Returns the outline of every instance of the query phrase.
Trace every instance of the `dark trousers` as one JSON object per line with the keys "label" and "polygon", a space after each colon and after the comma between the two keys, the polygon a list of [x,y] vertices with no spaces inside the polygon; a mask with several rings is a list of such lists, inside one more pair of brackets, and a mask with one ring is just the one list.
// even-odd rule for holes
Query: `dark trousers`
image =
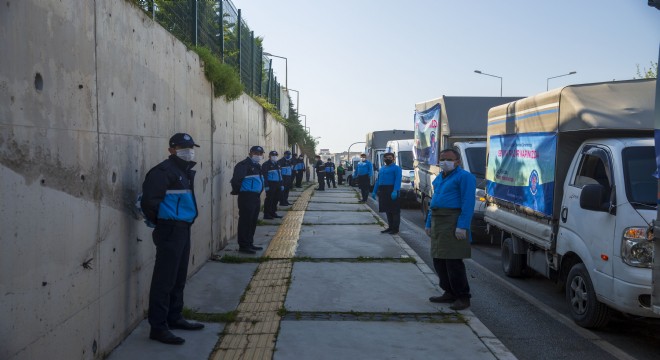
{"label": "dark trousers", "polygon": [[149,302],[148,319],[152,329],[161,330],[168,330],[168,323],[175,322],[182,318],[183,302],[183,293],[186,281],[190,249],[190,223],[168,223],[158,224],[152,234],[153,241],[156,246],[156,257],[149,295]]}
{"label": "dark trousers", "polygon": [[357,181],[358,179],[358,185],[361,191],[362,198],[363,199],[361,200],[366,202],[369,194],[370,186],[370,177],[367,175],[359,175]]}
{"label": "dark trousers", "polygon": [[466,271],[463,259],[443,259],[433,258],[433,264],[440,281],[440,287],[446,292],[457,298],[466,299],[471,298],[470,290],[466,274]]}
{"label": "dark trousers", "polygon": [[343,183],[344,178],[343,180],[344,175],[343,174],[339,174],[337,175],[338,179],[338,184],[340,185],[344,184]]}
{"label": "dark trousers", "polygon": [[333,187],[337,187],[336,186],[334,175],[333,173],[327,173],[325,174],[327,186],[330,187],[330,186],[332,182]]}
{"label": "dark trousers", "polygon": [[238,196],[238,200],[239,216],[237,233],[238,243],[240,247],[250,247],[253,243],[261,204],[260,193],[248,192],[240,192]]}
{"label": "dark trousers", "polygon": [[[298,188],[301,188],[302,186],[302,181],[304,173],[304,171],[300,170],[302,171],[297,171],[295,177],[296,182],[295,180],[296,185],[294,185]],[[307,181],[309,181],[308,179]]]}
{"label": "dark trousers", "polygon": [[310,174],[309,170],[306,170],[305,173],[306,182],[309,182],[310,178]]}
{"label": "dark trousers", "polygon": [[319,185],[318,190],[324,190],[325,188],[325,173],[323,172],[317,172],[318,181]]}
{"label": "dark trousers", "polygon": [[281,194],[280,186],[282,186],[280,182],[270,182],[269,180],[268,185],[269,189],[266,193],[266,197],[264,203],[264,215],[270,216],[275,215],[277,210],[277,205],[279,201]]}
{"label": "dark trousers", "polygon": [[281,193],[279,201],[280,205],[287,204],[290,190],[293,184],[293,177],[291,176],[283,176],[283,179],[284,189]]}
{"label": "dark trousers", "polygon": [[395,208],[397,209],[389,209],[386,211],[386,215],[388,223],[389,229],[397,231],[399,231],[400,223],[400,208]]}

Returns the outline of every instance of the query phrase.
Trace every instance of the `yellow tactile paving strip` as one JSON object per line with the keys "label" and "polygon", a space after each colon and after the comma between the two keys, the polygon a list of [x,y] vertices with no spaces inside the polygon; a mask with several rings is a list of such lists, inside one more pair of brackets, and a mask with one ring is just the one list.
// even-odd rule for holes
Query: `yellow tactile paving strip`
{"label": "yellow tactile paving strip", "polygon": [[238,313],[237,319],[226,327],[224,334],[210,358],[214,360],[223,360],[272,359],[277,334],[281,318],[278,311],[283,308],[293,265],[290,259],[294,256],[306,207],[313,191],[311,186],[298,198],[290,211],[288,211],[265,253],[269,260],[260,264],[245,292],[244,296],[237,309]]}

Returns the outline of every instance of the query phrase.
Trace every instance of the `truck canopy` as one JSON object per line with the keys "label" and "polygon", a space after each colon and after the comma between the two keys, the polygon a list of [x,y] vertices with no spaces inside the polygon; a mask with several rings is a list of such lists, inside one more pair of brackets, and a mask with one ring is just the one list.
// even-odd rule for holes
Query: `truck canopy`
{"label": "truck canopy", "polygon": [[542,217],[554,217],[553,209],[559,208],[563,194],[562,187],[574,154],[585,139],[600,137],[653,136],[654,118],[655,79],[574,85],[561,88],[492,108],[488,115],[488,147],[487,192],[490,197],[517,206],[521,206],[533,214]]}

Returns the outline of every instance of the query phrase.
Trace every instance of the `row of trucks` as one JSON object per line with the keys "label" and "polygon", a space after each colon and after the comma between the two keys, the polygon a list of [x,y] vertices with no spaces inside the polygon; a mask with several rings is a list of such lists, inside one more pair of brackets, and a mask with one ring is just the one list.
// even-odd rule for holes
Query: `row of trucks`
{"label": "row of trucks", "polygon": [[416,104],[414,149],[415,161],[414,189],[425,216],[432,193],[432,181],[440,172],[437,163],[438,149],[455,148],[461,155],[463,167],[478,177],[473,233],[485,232],[491,242],[500,244],[502,269],[507,276],[524,277],[533,271],[555,281],[563,286],[567,305],[573,319],[578,325],[588,328],[604,328],[614,311],[627,316],[653,318],[660,318],[660,263],[652,261],[659,245],[654,239],[659,193],[655,143],[660,140],[660,130],[654,132],[658,103],[656,79],[647,79],[566,86],[525,98],[498,98],[446,97]]}

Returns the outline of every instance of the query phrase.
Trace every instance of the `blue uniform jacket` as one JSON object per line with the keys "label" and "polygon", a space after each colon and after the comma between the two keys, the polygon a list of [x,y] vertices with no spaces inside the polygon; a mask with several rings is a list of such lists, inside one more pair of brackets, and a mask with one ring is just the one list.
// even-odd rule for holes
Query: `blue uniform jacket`
{"label": "blue uniform jacket", "polygon": [[232,187],[232,194],[236,195],[240,192],[250,192],[259,194],[263,191],[264,185],[264,179],[261,172],[261,166],[248,157],[242,161],[236,164],[232,178],[230,182]]}
{"label": "blue uniform jacket", "polygon": [[175,155],[170,155],[170,157],[151,169],[147,174],[142,186],[142,192],[141,207],[146,219],[157,226],[159,220],[175,220],[193,223],[198,214],[197,206],[193,187],[195,172],[192,168],[196,163],[182,160]]}
{"label": "blue uniform jacket", "polygon": [[356,172],[355,176],[367,175],[371,178],[373,175],[373,167],[372,163],[368,160],[364,161],[365,162],[360,161],[356,167],[355,174]]}
{"label": "blue uniform jacket", "polygon": [[280,167],[282,176],[292,176],[293,172],[293,164],[291,163],[295,160],[283,158],[278,160],[278,163]]}
{"label": "blue uniform jacket", "polygon": [[329,161],[325,163],[325,171],[326,173],[330,173],[334,174],[335,170],[335,165],[334,163]]}
{"label": "blue uniform jacket", "polygon": [[262,173],[267,182],[277,182],[281,183],[283,179],[280,167],[278,162],[274,162],[268,159],[262,166]]}
{"label": "blue uniform jacket", "polygon": [[[476,177],[459,166],[447,176],[443,178],[442,173],[438,175],[432,183],[434,191],[430,204],[430,209],[443,208],[448,208],[461,209],[461,213],[458,219],[456,227],[469,230],[474,210],[475,203],[476,181]],[[431,228],[431,211],[428,211],[426,223],[426,228]]]}
{"label": "blue uniform jacket", "polygon": [[393,163],[382,167],[379,171],[379,175],[374,188],[373,192],[376,193],[379,185],[394,185],[393,191],[399,191],[401,186],[401,179],[402,175],[401,168]]}

